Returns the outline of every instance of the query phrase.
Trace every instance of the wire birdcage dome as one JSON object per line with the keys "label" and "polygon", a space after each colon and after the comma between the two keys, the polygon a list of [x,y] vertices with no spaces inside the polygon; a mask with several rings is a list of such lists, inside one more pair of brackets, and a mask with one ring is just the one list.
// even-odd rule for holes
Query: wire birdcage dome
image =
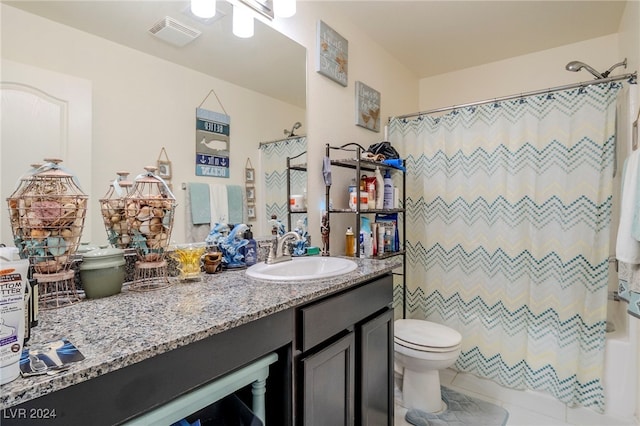
{"label": "wire birdcage dome", "polygon": [[146,173],[137,176],[129,193],[124,199],[127,224],[131,238],[130,247],[135,249],[138,259],[135,264],[134,279],[130,287],[133,290],[147,291],[163,288],[169,285],[167,274],[167,263],[165,259],[165,252],[168,246],[173,225],[175,209],[177,204],[174,196],[169,187],[164,180],[155,174],[156,167],[149,166],[145,167]]}
{"label": "wire birdcage dome", "polygon": [[131,230],[127,221],[126,204],[125,198],[132,189],[133,183],[127,179],[129,172],[125,171],[119,171],[117,179],[109,184],[109,188],[104,197],[99,200],[104,223],[109,243],[116,248],[126,249],[130,247],[132,240]]}
{"label": "wire birdcage dome", "polygon": [[70,172],[62,168],[58,159],[45,159],[46,163],[25,179],[23,184],[8,199],[14,240],[22,258],[28,258],[36,273],[49,274],[69,269],[79,244],[86,214],[87,196],[78,185],[76,177]]}
{"label": "wire birdcage dome", "polygon": [[127,220],[132,240],[130,246],[135,248],[140,260],[148,262],[158,261],[163,259],[164,252],[168,245],[173,225],[176,199],[164,180],[155,174],[156,167],[149,166],[145,167],[146,173],[140,175],[135,179],[134,184],[128,195],[124,197]]}
{"label": "wire birdcage dome", "polygon": [[45,164],[39,167],[34,167],[22,177],[14,193],[7,199],[14,242],[22,258],[28,259],[33,269],[33,277],[38,282],[40,296],[39,303],[43,309],[54,308],[68,305],[81,300],[75,285],[75,271],[71,269],[80,241],[84,225],[88,197],[82,190],[74,174],[60,166],[61,159],[45,159]]}

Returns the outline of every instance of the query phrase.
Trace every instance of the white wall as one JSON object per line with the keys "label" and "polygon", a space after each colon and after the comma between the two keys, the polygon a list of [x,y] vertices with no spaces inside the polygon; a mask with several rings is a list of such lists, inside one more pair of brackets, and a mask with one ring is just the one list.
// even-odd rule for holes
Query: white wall
{"label": "white wall", "polygon": [[[183,243],[185,236],[184,191],[180,189],[180,183],[196,181],[243,184],[245,163],[248,156],[256,169],[259,165],[258,142],[282,137],[282,128],[296,121],[305,122],[304,110],[189,69],[13,8],[3,4],[0,9],[2,14],[2,58],[91,80],[93,89],[93,182],[89,192],[93,227],[84,231],[83,240],[106,244],[106,235],[99,212],[98,199],[105,195],[110,181],[114,179],[117,170],[129,170],[133,176],[143,172],[143,166],[154,165],[164,146],[172,163],[174,192],[179,204],[174,224],[173,240]],[[231,179],[195,177],[195,110],[213,88],[231,118]],[[213,94],[201,107],[223,112]],[[39,153],[33,153],[32,163],[41,160]],[[3,180],[19,178],[2,176]],[[73,171],[74,164],[65,164]]]}
{"label": "white wall", "polygon": [[[350,142],[356,142],[366,147],[383,139],[383,132],[377,133],[355,125],[355,81],[361,81],[381,93],[381,122],[386,124],[388,117],[415,110],[418,105],[418,79],[387,52],[369,39],[341,15],[333,11],[330,3],[298,1],[296,17],[277,21],[272,25],[307,48],[308,65],[307,92],[307,109],[309,160],[309,196],[313,201],[309,203],[309,223],[313,244],[320,245],[319,227],[324,195],[321,166],[326,144],[339,145]],[[342,86],[316,72],[316,28],[318,19],[323,21],[348,40],[348,87]],[[333,215],[331,227],[331,254],[344,255],[344,235],[346,227],[346,216]],[[346,200],[348,181],[338,181],[334,177],[334,186],[332,190],[334,201],[338,198]]]}
{"label": "white wall", "polygon": [[[535,53],[512,58],[420,80],[420,111],[511,95],[578,82],[593,80],[592,75],[585,71],[571,72],[565,70],[565,65],[572,60],[579,60],[588,64],[598,70],[607,70],[612,64],[622,61],[623,57],[618,51],[618,34],[606,36]],[[615,70],[612,75],[628,72],[621,67]]]}

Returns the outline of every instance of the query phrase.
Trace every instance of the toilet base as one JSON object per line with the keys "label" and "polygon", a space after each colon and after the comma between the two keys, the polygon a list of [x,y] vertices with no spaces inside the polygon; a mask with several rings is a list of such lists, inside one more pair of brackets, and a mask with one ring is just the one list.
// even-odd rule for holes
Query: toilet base
{"label": "toilet base", "polygon": [[447,407],[442,398],[440,384],[439,370],[430,370],[423,372],[412,371],[405,368],[402,381],[402,397],[404,407],[408,409],[416,409],[430,413],[437,414],[445,411]]}

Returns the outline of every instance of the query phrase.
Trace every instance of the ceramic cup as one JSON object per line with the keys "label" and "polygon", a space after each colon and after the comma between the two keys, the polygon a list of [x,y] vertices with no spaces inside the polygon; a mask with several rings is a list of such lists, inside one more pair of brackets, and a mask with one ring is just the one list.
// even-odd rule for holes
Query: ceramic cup
{"label": "ceramic cup", "polygon": [[220,252],[212,252],[204,255],[204,266],[205,272],[209,274],[213,274],[217,272],[221,269],[222,253]]}

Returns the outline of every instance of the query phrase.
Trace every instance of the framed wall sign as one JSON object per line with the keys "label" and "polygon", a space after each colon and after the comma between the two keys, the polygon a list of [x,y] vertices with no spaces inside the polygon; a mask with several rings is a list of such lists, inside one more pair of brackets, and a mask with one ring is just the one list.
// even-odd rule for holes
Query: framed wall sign
{"label": "framed wall sign", "polygon": [[247,215],[248,219],[256,219],[256,210],[255,205],[248,205],[247,208]]}
{"label": "framed wall sign", "polygon": [[380,132],[380,114],[381,96],[379,92],[357,80],[355,84],[356,120],[357,125],[376,132]]}
{"label": "framed wall sign", "polygon": [[251,168],[246,168],[245,171],[245,183],[249,184],[250,183],[254,183],[255,181],[255,169]]}
{"label": "framed wall sign", "polygon": [[246,189],[246,197],[247,203],[251,203],[255,202],[256,196],[255,191],[255,187],[251,186],[248,186],[244,189]]}
{"label": "framed wall sign", "polygon": [[195,145],[196,159],[195,163],[196,171],[196,176],[203,176],[225,178],[229,178],[230,156],[230,118],[228,115],[200,108],[196,108],[196,138]]}
{"label": "framed wall sign", "polygon": [[317,53],[316,68],[317,72],[333,80],[346,87],[348,83],[348,41],[325,23],[320,20],[317,25],[317,44],[316,49]]}
{"label": "framed wall sign", "polygon": [[172,177],[172,167],[171,162],[168,157],[168,155],[164,147],[162,147],[161,151],[157,160],[157,172],[158,176],[165,180],[170,180]]}

